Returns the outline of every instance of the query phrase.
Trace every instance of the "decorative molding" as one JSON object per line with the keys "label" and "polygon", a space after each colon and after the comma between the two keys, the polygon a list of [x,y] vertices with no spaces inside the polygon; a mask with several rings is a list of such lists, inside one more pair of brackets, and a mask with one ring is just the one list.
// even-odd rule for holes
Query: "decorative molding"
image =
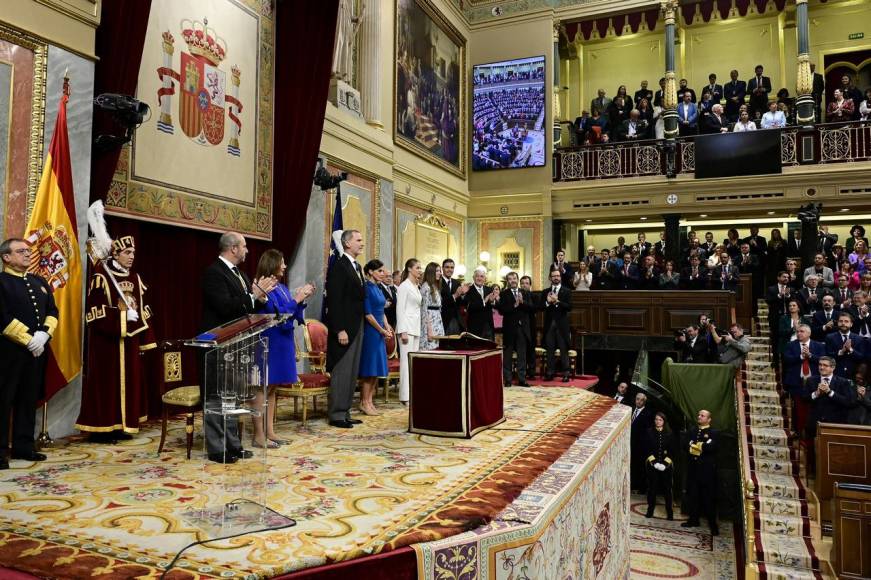
{"label": "decorative molding", "polygon": [[32,0],[58,12],[88,25],[96,29],[100,23],[101,9],[101,0]]}

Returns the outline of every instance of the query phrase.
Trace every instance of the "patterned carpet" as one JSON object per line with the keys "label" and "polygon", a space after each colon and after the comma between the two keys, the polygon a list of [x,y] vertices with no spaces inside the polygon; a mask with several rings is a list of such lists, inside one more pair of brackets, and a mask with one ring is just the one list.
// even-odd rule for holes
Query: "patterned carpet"
{"label": "patterned carpet", "polygon": [[[374,553],[420,541],[437,539],[480,525],[504,507],[519,491],[566,449],[573,439],[545,431],[582,432],[611,408],[613,402],[578,388],[508,389],[505,394],[506,423],[466,441],[407,434],[407,411],[397,404],[382,406],[383,416],[366,418],[364,425],[348,431],[332,429],[316,419],[304,430],[297,421],[280,422],[278,432],[293,444],[270,452],[269,484],[264,499],[271,508],[298,521],[297,527],[210,543],[190,549],[166,578],[205,578],[270,575]],[[110,579],[156,577],[178,551],[191,542],[205,538],[185,515],[209,504],[209,486],[214,484],[214,464],[184,460],[182,423],[175,421],[163,456],[156,456],[157,424],[145,429],[137,439],[113,446],[77,442],[50,453],[49,461],[39,464],[14,462],[11,470],[0,473],[0,565],[46,577]],[[231,467],[242,470],[256,467],[252,459]]]}
{"label": "patterned carpet", "polygon": [[674,521],[668,521],[661,498],[652,518],[646,518],[646,497],[634,494],[631,499],[631,567],[630,574],[632,579],[693,578],[700,580],[733,580],[738,578],[734,538],[732,524],[725,521],[720,521],[720,535],[716,537],[711,536],[707,527],[689,528],[679,527],[686,519],[676,508]]}

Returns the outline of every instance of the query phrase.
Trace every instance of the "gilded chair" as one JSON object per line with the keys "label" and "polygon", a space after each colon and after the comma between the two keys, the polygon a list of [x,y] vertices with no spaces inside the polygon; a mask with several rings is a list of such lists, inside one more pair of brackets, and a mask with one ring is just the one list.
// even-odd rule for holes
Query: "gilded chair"
{"label": "gilded chair", "polygon": [[303,330],[304,349],[297,349],[297,362],[307,359],[309,373],[298,373],[298,381],[292,384],[280,385],[277,389],[277,394],[292,397],[294,401],[294,415],[298,415],[298,402],[302,400],[302,421],[304,428],[307,424],[308,408],[308,401],[312,400],[313,410],[317,413],[317,397],[329,395],[330,375],[326,371],[327,333],[327,328],[321,321],[306,318]]}
{"label": "gilded chair", "polygon": [[192,353],[184,347],[183,341],[163,341],[157,346],[161,354],[162,368],[159,383],[162,405],[162,414],[161,435],[158,450],[159,454],[163,451],[167,432],[167,426],[171,409],[173,414],[184,413],[186,420],[186,444],[187,458],[190,459],[193,444],[194,414],[203,408],[199,384],[188,384],[196,369]]}

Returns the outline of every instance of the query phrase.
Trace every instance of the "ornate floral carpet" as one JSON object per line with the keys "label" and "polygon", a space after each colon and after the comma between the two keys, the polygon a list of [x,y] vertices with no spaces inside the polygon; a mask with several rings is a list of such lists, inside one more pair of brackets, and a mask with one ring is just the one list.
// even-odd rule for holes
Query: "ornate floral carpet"
{"label": "ornate floral carpet", "polygon": [[679,527],[687,519],[676,508],[674,521],[667,521],[664,506],[660,498],[653,518],[646,518],[646,497],[634,494],[631,498],[631,565],[630,574],[633,579],[663,579],[734,580],[738,578],[735,541],[731,522],[720,521],[720,536],[712,537],[707,527],[689,528]]}
{"label": "ornate floral carpet", "polygon": [[[349,431],[332,429],[316,419],[305,430],[297,421],[280,421],[278,432],[293,444],[271,452],[265,504],[298,522],[295,527],[206,543],[188,550],[165,578],[264,577],[447,537],[473,529],[489,521],[567,450],[571,443],[610,409],[612,401],[577,388],[507,389],[505,396],[506,422],[467,441],[407,434],[407,410],[399,406],[383,406],[384,413]],[[185,515],[207,505],[214,471],[197,459],[185,461],[182,423],[174,420],[165,454],[156,455],[159,424],[145,429],[137,439],[112,446],[78,442],[50,452],[48,461],[37,464],[13,462],[12,469],[0,473],[0,566],[51,578],[156,578],[183,546],[207,538]],[[249,459],[232,466],[242,471],[254,467]]]}

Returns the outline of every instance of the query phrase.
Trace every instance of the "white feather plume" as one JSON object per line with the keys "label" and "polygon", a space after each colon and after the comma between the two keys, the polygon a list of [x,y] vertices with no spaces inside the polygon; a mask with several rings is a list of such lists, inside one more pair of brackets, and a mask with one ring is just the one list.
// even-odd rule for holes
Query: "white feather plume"
{"label": "white feather plume", "polygon": [[344,250],[341,238],[343,230],[335,230],[332,234],[332,239],[335,246],[337,250],[338,257],[340,257],[344,254]]}
{"label": "white feather plume", "polygon": [[105,221],[103,201],[97,200],[87,209],[87,217],[92,236],[88,241],[89,248],[94,257],[103,260],[107,258],[111,255],[112,239],[107,230]]}

